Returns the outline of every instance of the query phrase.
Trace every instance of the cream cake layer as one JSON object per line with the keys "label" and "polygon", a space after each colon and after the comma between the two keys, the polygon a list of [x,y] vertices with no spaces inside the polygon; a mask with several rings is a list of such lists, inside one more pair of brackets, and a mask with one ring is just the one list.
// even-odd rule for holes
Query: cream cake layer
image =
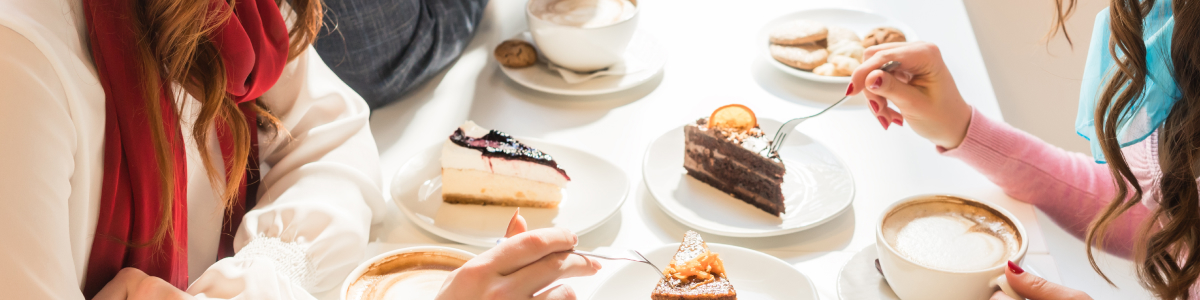
{"label": "cream cake layer", "polygon": [[442,197],[444,202],[456,204],[474,204],[550,208],[557,207],[562,198],[561,186],[549,183],[510,176],[500,175],[478,170],[470,169],[442,168]]}

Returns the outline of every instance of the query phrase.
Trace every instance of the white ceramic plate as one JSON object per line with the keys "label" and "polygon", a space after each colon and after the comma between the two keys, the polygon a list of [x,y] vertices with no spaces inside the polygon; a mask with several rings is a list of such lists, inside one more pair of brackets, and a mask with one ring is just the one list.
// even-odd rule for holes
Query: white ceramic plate
{"label": "white ceramic plate", "polygon": [[[801,300],[819,300],[815,287],[807,277],[788,263],[777,258],[757,251],[739,247],[720,244],[708,244],[712,251],[719,254],[724,263],[726,273],[736,292],[738,300],[771,300],[778,299]],[[628,263],[618,267],[619,269],[597,287],[596,292],[588,299],[600,300],[649,299],[652,292],[660,277],[656,272],[646,265],[638,263]],[[680,245],[676,243],[658,247],[644,254],[651,262],[658,266],[666,266]]]}
{"label": "white ceramic plate", "polygon": [[862,38],[874,28],[885,26],[895,27],[904,33],[907,41],[917,41],[918,39],[914,31],[907,25],[881,15],[865,11],[840,8],[825,8],[800,11],[784,15],[769,22],[760,31],[758,37],[761,47],[760,52],[771,65],[788,74],[805,79],[820,82],[849,84],[849,76],[829,76],[817,75],[811,72],[794,68],[779,62],[771,56],[768,49],[769,44],[769,32],[780,24],[795,20],[810,20],[820,22],[828,25],[844,27],[855,31]]}
{"label": "white ceramic plate", "polygon": [[[395,203],[408,219],[420,227],[441,237],[465,244],[483,247],[492,247],[503,235],[516,207],[448,204],[443,203],[441,196],[440,154],[441,143],[411,159],[402,166],[394,179],[391,190]],[[615,165],[599,157],[578,149],[529,138],[517,137],[519,141],[553,156],[572,179],[564,188],[563,199],[558,208],[521,208],[521,213],[528,223],[530,229],[555,227],[568,229],[577,235],[581,235],[599,226],[616,214],[628,194],[629,182],[626,175]]]}
{"label": "white ceramic plate", "polygon": [[875,244],[871,244],[860,251],[851,258],[839,273],[837,287],[839,298],[843,300],[900,300],[895,294],[876,268],[875,261],[878,257]]}
{"label": "white ceramic plate", "polygon": [[[799,231],[819,225],[839,215],[849,207],[854,197],[854,181],[850,171],[838,157],[822,144],[798,131],[791,133],[779,153],[786,168],[782,190],[784,195],[785,211],[781,218],[771,215],[687,175],[683,167],[684,145],[684,135],[682,126],[665,133],[653,142],[645,155],[643,169],[645,183],[661,208],[678,221],[701,231],[720,235],[738,237],[760,237],[780,235]],[[773,136],[782,122],[768,119],[758,119],[761,127],[768,136]]]}
{"label": "white ceramic plate", "polygon": [[[545,64],[540,62],[532,66],[523,68],[510,68],[500,65],[500,69],[513,81],[528,88],[552,94],[571,95],[575,96],[606,94],[624,90],[637,86],[650,80],[660,71],[665,64],[667,57],[666,50],[658,44],[657,40],[644,31],[639,29],[635,32],[625,53],[626,60],[637,60],[636,65],[645,66],[641,71],[628,74],[602,76],[583,82],[572,84],[568,83],[556,72],[549,69]],[[510,38],[535,43],[527,31]]]}

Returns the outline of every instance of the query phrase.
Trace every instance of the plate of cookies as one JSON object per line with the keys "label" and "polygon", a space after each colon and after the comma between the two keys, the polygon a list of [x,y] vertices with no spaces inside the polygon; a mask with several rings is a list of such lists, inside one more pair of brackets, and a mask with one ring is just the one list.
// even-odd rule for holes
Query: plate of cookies
{"label": "plate of cookies", "polygon": [[801,11],[784,15],[767,23],[759,34],[759,39],[764,47],[761,51],[769,63],[785,73],[808,80],[830,83],[848,83],[852,72],[862,61],[865,48],[883,43],[913,41],[917,39],[914,33],[907,25],[881,15],[865,11],[841,8],[825,8]]}

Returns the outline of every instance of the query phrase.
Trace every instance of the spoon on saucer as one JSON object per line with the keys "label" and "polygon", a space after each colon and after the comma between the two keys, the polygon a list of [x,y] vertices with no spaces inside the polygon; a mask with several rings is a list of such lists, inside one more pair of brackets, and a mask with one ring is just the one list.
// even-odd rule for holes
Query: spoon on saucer
{"label": "spoon on saucer", "polygon": [[[792,119],[786,122],[781,126],[772,140],[771,144],[766,150],[768,154],[777,152],[782,146],[789,133],[794,130],[795,127],[804,121],[821,115],[839,105],[849,98],[851,95],[846,95],[835,103],[824,109],[814,114],[809,116]],[[889,61],[883,64],[879,69],[883,71],[888,72],[900,66],[901,63],[897,61]]]}

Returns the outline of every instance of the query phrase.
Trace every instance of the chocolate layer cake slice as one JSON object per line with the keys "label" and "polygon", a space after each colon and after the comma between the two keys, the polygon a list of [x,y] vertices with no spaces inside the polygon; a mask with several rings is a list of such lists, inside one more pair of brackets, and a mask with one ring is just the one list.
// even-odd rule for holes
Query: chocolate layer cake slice
{"label": "chocolate layer cake slice", "polygon": [[777,153],[765,153],[771,142],[757,125],[747,131],[713,126],[709,126],[709,118],[701,118],[694,123],[685,126],[685,147],[684,166],[690,176],[775,216],[780,216],[785,212],[784,199],[781,188],[785,168]]}
{"label": "chocolate layer cake slice", "polygon": [[684,239],[672,260],[670,265],[664,272],[668,279],[661,279],[652,294],[652,300],[737,300],[737,294],[726,275],[723,262],[717,254],[711,252],[699,234],[693,231],[688,231],[685,235]]}

